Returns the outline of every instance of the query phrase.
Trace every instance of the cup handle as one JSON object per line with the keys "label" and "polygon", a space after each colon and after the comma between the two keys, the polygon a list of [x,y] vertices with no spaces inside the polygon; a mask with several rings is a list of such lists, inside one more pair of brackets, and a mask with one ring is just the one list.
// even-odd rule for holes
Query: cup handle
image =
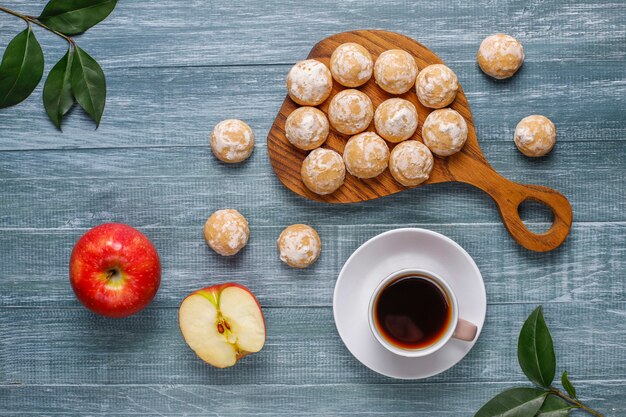
{"label": "cup handle", "polygon": [[476,325],[470,322],[460,318],[459,317],[455,331],[452,337],[460,340],[472,342],[476,336],[478,330]]}

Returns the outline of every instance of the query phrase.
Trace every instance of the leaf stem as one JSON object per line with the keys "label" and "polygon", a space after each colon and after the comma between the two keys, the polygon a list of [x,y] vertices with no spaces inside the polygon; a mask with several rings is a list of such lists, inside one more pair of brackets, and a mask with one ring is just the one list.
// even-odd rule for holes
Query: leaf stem
{"label": "leaf stem", "polygon": [[60,32],[49,27],[43,23],[39,21],[36,17],[22,14],[9,9],[2,6],[0,6],[0,11],[4,12],[22,19],[28,24],[31,23],[35,24],[53,33],[67,41],[71,46],[75,46],[75,41],[70,37]]}
{"label": "leaf stem", "polygon": [[604,417],[602,414],[596,411],[585,405],[579,401],[570,397],[556,388],[550,388],[550,393],[559,397],[581,409],[585,410],[592,415],[598,417]]}

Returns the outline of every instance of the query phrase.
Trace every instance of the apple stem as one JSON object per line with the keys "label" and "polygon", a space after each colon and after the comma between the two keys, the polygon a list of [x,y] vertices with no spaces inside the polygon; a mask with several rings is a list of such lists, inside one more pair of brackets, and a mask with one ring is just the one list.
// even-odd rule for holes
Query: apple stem
{"label": "apple stem", "polygon": [[119,269],[114,267],[114,268],[109,269],[107,272],[106,281],[107,279],[108,284],[114,285],[122,281],[123,280],[123,276],[120,271]]}

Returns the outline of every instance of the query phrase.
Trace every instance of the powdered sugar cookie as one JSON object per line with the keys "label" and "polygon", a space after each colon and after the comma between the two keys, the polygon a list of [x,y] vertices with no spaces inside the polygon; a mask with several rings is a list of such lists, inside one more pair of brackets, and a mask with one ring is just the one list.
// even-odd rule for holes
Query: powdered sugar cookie
{"label": "powdered sugar cookie", "polygon": [[409,138],[413,135],[418,125],[418,114],[416,108],[410,101],[399,98],[392,98],[385,101],[378,106],[375,112],[374,121],[377,133],[387,141],[395,143],[400,142]]}
{"label": "powdered sugar cookie", "polygon": [[312,151],[304,160],[301,169],[301,174],[303,182],[308,189],[317,194],[322,195],[330,194],[339,188],[344,183],[345,175],[345,165],[341,155],[334,151],[327,149],[319,148]]}
{"label": "powdered sugar cookie", "polygon": [[488,75],[497,79],[503,79],[508,78],[514,75],[522,65],[525,57],[524,49],[521,43],[513,37],[505,34],[494,34],[484,39],[481,44],[478,52],[477,59],[480,68]]}
{"label": "powdered sugar cookie", "polygon": [[451,109],[447,108],[433,111],[429,114],[424,123],[422,130],[422,136],[424,143],[430,150],[433,153],[440,156],[449,156],[461,150],[467,140],[468,130],[467,125],[464,119],[459,113]]}
{"label": "powdered sugar cookie", "polygon": [[556,142],[556,135],[557,133],[555,125],[547,118],[541,115],[533,115],[523,118],[517,125],[515,131],[514,140],[517,147],[524,155],[531,157],[539,157],[548,154],[553,148]]}
{"label": "powdered sugar cookie", "polygon": [[309,150],[314,149],[322,145],[327,139],[329,132],[329,123],[325,113],[314,107],[300,107],[291,113],[287,118],[285,124],[285,134],[290,143],[302,150]]}
{"label": "powdered sugar cookie", "polygon": [[383,139],[374,132],[365,132],[352,137],[345,145],[343,157],[346,168],[350,174],[363,179],[372,178],[377,176],[383,172],[388,166],[389,154],[389,150],[387,145]]}
{"label": "powdered sugar cookie", "polygon": [[418,71],[417,65],[412,55],[405,51],[396,49],[383,52],[376,61],[374,68],[374,76],[377,84],[384,90],[392,94],[402,94],[410,90],[415,82]]}
{"label": "powdered sugar cookie", "polygon": [[330,70],[334,79],[339,83],[347,87],[357,87],[363,85],[371,78],[373,70],[373,61],[369,52],[361,45],[354,43],[344,43],[337,47],[331,56],[330,63]]}
{"label": "powdered sugar cookie", "polygon": [[440,64],[433,64],[422,69],[418,75],[416,81],[416,93],[418,98],[422,105],[432,108],[442,108],[447,106],[455,100],[459,87],[458,80],[456,75],[451,69],[444,65]]}
{"label": "powdered sugar cookie", "polygon": [[236,254],[247,244],[249,237],[249,226],[247,220],[237,210],[231,209],[217,210],[209,217],[204,226],[204,236],[207,243],[214,251],[223,256],[231,256]]}
{"label": "powdered sugar cookie", "polygon": [[228,163],[235,163],[240,162],[248,158],[251,154],[254,148],[255,138],[253,131],[245,122],[237,119],[229,119],[219,122],[214,128],[210,140],[210,145],[215,156],[222,161]]}
{"label": "powdered sugar cookie", "polygon": [[330,70],[322,63],[313,59],[309,59],[299,62],[294,65],[289,72],[287,78],[287,87],[288,93],[291,99],[300,105],[313,106],[319,105],[327,99],[332,89],[332,76]]}
{"label": "powdered sugar cookie", "polygon": [[347,89],[336,94],[331,100],[328,110],[328,116],[331,126],[341,133],[349,135],[355,134],[363,131],[368,127],[372,120],[374,111],[373,105],[369,97],[361,91],[353,89]]}
{"label": "powdered sugar cookie", "polygon": [[389,163],[389,168],[392,175],[396,181],[405,186],[415,186],[420,184],[428,179],[433,168],[434,159],[430,150],[421,142],[414,140],[407,140],[397,145],[391,153]]}
{"label": "powdered sugar cookie", "polygon": [[283,230],[278,239],[277,243],[280,259],[291,267],[298,268],[305,268],[313,264],[319,258],[321,251],[321,241],[317,232],[310,226],[303,224],[294,224]]}

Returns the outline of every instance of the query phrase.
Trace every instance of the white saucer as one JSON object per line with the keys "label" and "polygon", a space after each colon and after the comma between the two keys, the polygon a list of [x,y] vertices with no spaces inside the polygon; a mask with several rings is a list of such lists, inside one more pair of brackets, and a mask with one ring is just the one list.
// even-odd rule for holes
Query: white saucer
{"label": "white saucer", "polygon": [[[374,371],[390,377],[402,379],[422,379],[441,373],[456,364],[470,351],[481,332],[486,312],[486,293],[481,273],[473,260],[465,250],[450,238],[429,230],[414,228],[405,228],[385,232],[367,241],[355,251],[345,263],[337,279],[333,300],[333,313],[338,332],[349,351],[363,364]],[[452,339],[438,351],[425,357],[409,358],[393,354],[382,346],[374,337],[368,323],[368,304],[372,293],[380,282],[390,274],[403,268],[419,268],[434,272],[446,280],[458,298],[459,316],[477,325],[478,331],[476,338],[472,343]]]}

